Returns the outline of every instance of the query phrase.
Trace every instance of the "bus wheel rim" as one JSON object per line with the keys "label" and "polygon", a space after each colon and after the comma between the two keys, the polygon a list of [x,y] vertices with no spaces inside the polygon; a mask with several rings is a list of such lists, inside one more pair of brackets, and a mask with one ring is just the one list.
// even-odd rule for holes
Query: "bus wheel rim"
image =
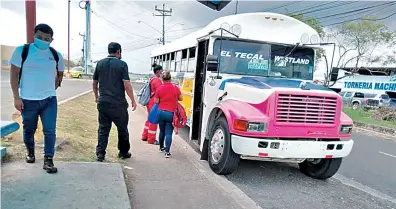
{"label": "bus wheel rim", "polygon": [[216,163],[218,163],[220,160],[224,152],[225,137],[224,133],[222,129],[218,128],[212,137],[211,144],[211,154],[212,160]]}

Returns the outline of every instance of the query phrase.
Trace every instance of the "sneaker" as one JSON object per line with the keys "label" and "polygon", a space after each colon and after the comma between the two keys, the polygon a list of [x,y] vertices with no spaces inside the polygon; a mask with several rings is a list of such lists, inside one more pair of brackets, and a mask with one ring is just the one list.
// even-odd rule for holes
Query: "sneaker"
{"label": "sneaker", "polygon": [[120,159],[124,159],[131,158],[131,153],[129,152],[125,154],[123,154],[119,153],[118,156]]}
{"label": "sneaker", "polygon": [[99,162],[103,162],[105,159],[105,155],[101,153],[99,154],[97,154],[97,156],[96,160]]}
{"label": "sneaker", "polygon": [[153,144],[155,145],[159,145],[159,141],[156,140]]}
{"label": "sneaker", "polygon": [[57,168],[54,166],[53,159],[52,157],[44,157],[44,162],[43,169],[46,170],[47,173],[57,173]]}
{"label": "sneaker", "polygon": [[34,148],[27,148],[26,158],[26,162],[29,163],[34,163],[35,161],[35,152]]}
{"label": "sneaker", "polygon": [[163,147],[159,149],[161,151],[159,152],[164,152],[165,150],[165,148]]}
{"label": "sneaker", "polygon": [[171,156],[172,155],[168,152],[165,153],[165,158],[170,158]]}
{"label": "sneaker", "polygon": [[141,138],[142,141],[147,141],[147,138]]}

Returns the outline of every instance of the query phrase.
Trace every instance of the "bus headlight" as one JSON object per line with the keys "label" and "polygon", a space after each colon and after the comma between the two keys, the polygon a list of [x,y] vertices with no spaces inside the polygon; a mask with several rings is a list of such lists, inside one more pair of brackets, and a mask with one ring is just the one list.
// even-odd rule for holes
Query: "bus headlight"
{"label": "bus headlight", "polygon": [[340,131],[340,135],[351,134],[353,126],[351,125],[341,125]]}
{"label": "bus headlight", "polygon": [[267,125],[266,123],[258,122],[250,122],[245,120],[235,119],[234,122],[233,127],[235,130],[251,132],[266,132],[267,130]]}
{"label": "bus headlight", "polygon": [[248,125],[247,131],[252,132],[266,132],[267,128],[267,127],[266,123],[253,122],[249,122]]}

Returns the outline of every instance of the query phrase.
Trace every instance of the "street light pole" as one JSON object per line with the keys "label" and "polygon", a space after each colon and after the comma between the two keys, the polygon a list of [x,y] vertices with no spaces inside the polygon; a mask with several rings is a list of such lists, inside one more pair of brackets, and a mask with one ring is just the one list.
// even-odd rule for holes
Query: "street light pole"
{"label": "street light pole", "polygon": [[68,67],[68,71],[67,73],[69,76],[70,72],[70,8],[71,0],[68,0],[68,56],[67,60],[68,58],[68,64],[67,62]]}

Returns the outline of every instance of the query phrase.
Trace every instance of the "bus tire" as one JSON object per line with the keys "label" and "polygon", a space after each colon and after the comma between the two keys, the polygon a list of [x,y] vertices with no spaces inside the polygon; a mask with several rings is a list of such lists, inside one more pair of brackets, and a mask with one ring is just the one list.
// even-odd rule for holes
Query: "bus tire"
{"label": "bus tire", "polygon": [[228,123],[224,117],[221,117],[215,121],[211,132],[208,144],[208,162],[210,167],[216,174],[223,175],[227,175],[233,173],[237,168],[239,164],[240,160],[240,155],[236,154],[232,149],[231,142],[231,135],[229,131]]}
{"label": "bus tire", "polygon": [[330,159],[314,159],[313,161],[309,161],[308,159],[299,164],[300,171],[306,175],[316,179],[319,179],[324,180],[329,178],[336,174],[340,167],[342,162],[342,158],[334,158]]}

